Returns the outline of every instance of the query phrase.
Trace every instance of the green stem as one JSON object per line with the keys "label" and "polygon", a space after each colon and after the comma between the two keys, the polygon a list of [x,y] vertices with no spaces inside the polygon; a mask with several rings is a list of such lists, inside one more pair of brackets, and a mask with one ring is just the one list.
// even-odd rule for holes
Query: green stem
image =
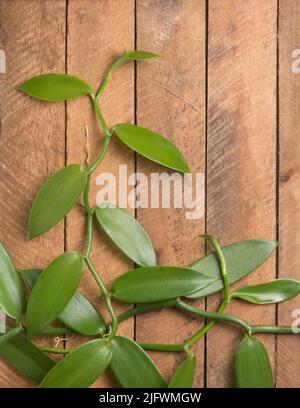
{"label": "green stem", "polygon": [[9,340],[16,336],[24,331],[25,330],[21,327],[16,327],[1,335],[0,338],[0,344]]}
{"label": "green stem", "polygon": [[98,102],[106,86],[114,71],[127,60],[125,57],[125,52],[121,57],[114,62],[106,74],[96,94],[96,99]]}
{"label": "green stem", "polygon": [[110,142],[111,138],[111,134],[109,133],[105,135],[104,141],[104,145],[102,150],[99,156],[96,160],[88,169],[88,175],[91,175],[96,169],[102,161],[104,158],[107,152]]}
{"label": "green stem", "polygon": [[216,236],[209,234],[204,234],[203,237],[205,237],[210,243],[215,250],[217,255],[220,266],[222,276],[224,285],[224,303],[227,305],[229,302],[229,297],[230,299],[229,292],[229,282],[226,263],[225,256],[224,258],[223,252],[219,243],[216,237]]}
{"label": "green stem", "polygon": [[43,352],[55,354],[67,354],[76,349],[73,349],[69,348],[69,349],[58,348],[44,347],[39,347],[39,349],[43,351]]}
{"label": "green stem", "polygon": [[109,129],[107,124],[100,109],[97,98],[92,94],[90,94],[91,100],[92,100],[95,111],[95,112],[103,130],[105,136],[110,135]]}
{"label": "green stem", "polygon": [[292,327],[290,326],[279,326],[259,325],[253,325],[251,329],[251,334],[260,333],[281,334],[300,334],[300,332],[296,333]]}
{"label": "green stem", "polygon": [[133,316],[157,310],[165,309],[166,308],[176,306],[177,302],[176,298],[171,300],[163,301],[159,302],[155,302],[147,304],[134,307],[124,312],[117,317],[118,319],[119,324],[124,321]]}
{"label": "green stem", "polygon": [[118,324],[118,320],[111,302],[111,296],[106,287],[100,276],[98,274],[90,258],[86,256],[83,257],[83,258],[87,266],[99,287],[100,288],[105,299],[106,304],[107,308],[112,320],[111,331],[109,337],[110,338],[112,338],[115,334],[117,330]]}
{"label": "green stem", "polygon": [[88,258],[90,254],[92,245],[92,232],[93,214],[90,212],[88,212],[87,215],[87,241],[85,251],[85,257]]}
{"label": "green stem", "polygon": [[[216,321],[224,321],[236,325],[240,327],[247,332],[250,333],[252,328],[249,324],[237,317],[232,315],[216,312],[211,312],[199,309],[192,306],[186,303],[179,299],[177,301],[177,306],[179,309],[189,313]],[[198,332],[184,343],[188,348],[196,342],[200,337]]]}

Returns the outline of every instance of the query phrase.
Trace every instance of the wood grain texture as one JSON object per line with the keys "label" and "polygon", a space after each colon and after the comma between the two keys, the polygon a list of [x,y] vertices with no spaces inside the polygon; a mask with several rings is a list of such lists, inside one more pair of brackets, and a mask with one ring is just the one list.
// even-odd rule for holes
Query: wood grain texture
{"label": "wood grain texture", "polygon": [[[83,1],[70,1],[68,9],[68,31],[67,62],[68,72],[81,77],[90,82],[95,89],[99,86],[103,76],[113,61],[121,55],[125,48],[130,50],[134,48],[134,0],[105,1],[85,0]],[[91,160],[94,160],[99,153],[102,146],[102,133],[93,113],[89,99],[87,98],[68,102],[67,115],[67,163],[84,163],[86,158],[84,124],[87,123],[89,128]],[[133,122],[134,116],[134,69],[133,64],[126,64],[114,75],[106,89],[100,104],[109,126],[122,122]],[[125,271],[133,268],[133,264],[118,250],[111,243],[95,225],[94,232],[93,247],[91,257],[108,287],[115,278]],[[96,178],[100,173],[109,172],[116,176],[116,182],[118,187],[119,164],[126,164],[128,173],[134,172],[134,153],[114,138],[112,142],[107,156],[97,171],[91,183],[91,203],[95,204],[96,194],[100,187],[96,185]],[[85,217],[82,209],[77,208],[67,217],[67,249],[84,250],[86,232]],[[100,293],[94,281],[87,269],[82,284],[82,289],[97,307],[100,303]],[[129,320],[122,325],[120,333],[133,338],[133,320]],[[116,384],[107,376],[96,382],[95,386],[110,386]],[[67,347],[78,345],[80,339],[76,339],[67,342]],[[118,311],[124,310],[124,307],[117,307]]]}
{"label": "wood grain texture", "polygon": [[[227,2],[216,0],[209,2],[208,73],[207,195],[207,230],[221,238],[222,245],[242,239],[257,237],[275,239],[276,223],[276,37],[276,1],[270,0],[262,2],[258,0]],[[207,335],[207,387],[226,387],[234,385],[234,353],[241,336],[241,331],[219,325]],[[275,311],[273,306],[252,306],[235,302],[228,310],[232,312],[237,311],[239,316],[252,323],[257,322],[274,323]],[[240,284],[257,283],[270,280],[275,277],[275,256],[269,262]],[[274,338],[271,336],[262,338],[274,363],[275,347]],[[208,300],[208,309],[216,310],[220,297]]]}
{"label": "wood grain texture", "polygon": [[[299,256],[300,240],[300,166],[299,162],[300,148],[299,136],[300,120],[300,74],[292,73],[292,50],[300,48],[300,35],[299,31],[300,5],[298,1],[293,0],[288,2],[280,0],[279,19],[279,102],[280,159],[279,188],[280,203],[279,210],[279,277],[287,277],[300,280],[300,260]],[[300,387],[300,369],[299,338],[291,336],[278,336],[277,342],[277,387]],[[298,317],[300,317],[300,302],[298,297],[288,302],[280,304],[278,310],[278,323],[291,325],[294,319],[292,315],[294,309],[298,309]]]}
{"label": "wood grain texture", "polygon": [[[28,243],[28,213],[35,195],[40,186],[50,175],[64,164],[64,105],[40,103],[17,91],[15,86],[32,76],[51,71],[63,71],[65,56],[65,1],[37,1],[25,0],[16,2],[12,1],[2,1],[0,5],[0,48],[6,52],[6,74],[0,74],[0,152],[0,238],[9,251],[17,266],[21,268],[45,267],[49,261],[63,252],[64,248],[63,222],[58,224],[52,231]],[[32,387],[33,383],[25,379],[1,359],[0,370],[0,387]]]}
{"label": "wood grain texture", "polygon": [[[137,123],[161,133],[181,149],[194,173],[205,172],[205,2],[197,0],[187,1],[155,1],[137,0],[137,48],[152,51],[163,55],[162,59],[143,64],[137,64]],[[185,209],[163,209],[137,209],[137,217],[153,240],[160,264],[187,265],[204,254],[204,244],[199,240],[193,240],[194,236],[204,231],[204,219],[190,220],[185,218]],[[204,323],[193,318],[184,316],[173,310],[167,310],[156,313],[136,317],[136,339],[142,341],[158,341],[168,343],[180,343],[195,332]],[[184,356],[177,353],[150,353],[168,380]],[[195,349],[198,363],[195,382],[195,386],[203,386],[203,378],[204,344],[202,340]],[[137,161],[137,169],[145,174],[166,172],[166,169],[138,156]]]}

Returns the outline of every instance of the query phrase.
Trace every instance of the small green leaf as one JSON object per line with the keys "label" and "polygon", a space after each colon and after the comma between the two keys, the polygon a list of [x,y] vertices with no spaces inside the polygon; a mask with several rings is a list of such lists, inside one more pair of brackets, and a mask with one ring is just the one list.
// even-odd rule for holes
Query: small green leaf
{"label": "small green leaf", "polygon": [[42,380],[51,369],[55,366],[55,362],[31,342],[27,338],[25,334],[19,334],[19,335],[1,344],[0,345],[0,355],[4,358],[24,376],[38,382],[42,381]]}
{"label": "small green leaf", "polygon": [[[259,267],[264,262],[268,259],[277,246],[276,241],[266,240],[247,240],[243,241],[240,241],[225,247],[222,250],[226,261],[229,284],[235,283]],[[211,253],[197,261],[190,267],[201,272],[202,271],[212,277],[217,278],[211,284],[202,289],[187,296],[189,298],[198,298],[208,296],[223,289],[223,280],[221,274],[219,262],[215,253]]]}
{"label": "small green leaf", "polygon": [[111,358],[111,344],[106,340],[101,340],[97,339],[82,345],[73,351],[64,358],[49,372],[40,385],[41,388],[87,388],[106,370]]}
{"label": "small green leaf", "polygon": [[180,172],[187,173],[191,172],[185,159],[177,147],[168,140],[159,134],[145,128],[130,124],[119,124],[114,126],[113,130],[120,140],[133,150],[147,158],[153,161]]}
{"label": "small green leaf", "polygon": [[177,369],[172,378],[169,384],[168,388],[192,388],[194,380],[194,377],[196,365],[196,359],[194,355],[190,355]]}
{"label": "small green leaf", "polygon": [[39,191],[35,199],[31,210],[29,222],[29,238],[31,239],[44,233],[58,223],[70,210],[77,201],[86,183],[87,173],[80,165],[73,164],[65,167],[53,175],[42,187]]}
{"label": "small green leaf", "polygon": [[61,101],[79,97],[84,95],[93,93],[91,86],[86,82],[79,78],[66,74],[50,73],[34,77],[18,86],[18,89],[31,96],[37,99],[47,101]]}
{"label": "small green leaf", "polygon": [[255,337],[246,335],[238,347],[236,357],[236,380],[239,388],[274,388],[274,385],[272,371],[268,355],[264,345]]}
{"label": "small green leaf", "polygon": [[184,268],[169,266],[159,266],[155,267],[149,267],[139,268],[128,272],[122,275],[113,282],[112,287],[112,293],[115,298],[121,302],[134,303],[143,303],[171,299],[189,294],[194,291],[199,290],[212,282],[212,278],[201,272],[188,268]]}
{"label": "small green leaf", "polygon": [[250,286],[238,289],[237,291],[231,294],[231,298],[238,298],[252,303],[259,304],[269,304],[281,302],[285,301],[294,297],[300,293],[300,282],[296,280],[290,279],[279,279],[263,284]]}
{"label": "small green leaf", "polygon": [[121,336],[117,336],[112,339],[112,357],[110,365],[115,376],[122,387],[127,388],[166,388],[166,383],[158,369],[145,351],[135,342],[126,337]]}
{"label": "small green leaf", "polygon": [[162,57],[158,54],[152,53],[153,52],[143,51],[134,50],[132,51],[127,51],[124,53],[124,57],[130,60],[144,60]]}
{"label": "small green leaf", "polygon": [[[79,333],[87,335],[92,335],[103,334],[106,330],[106,326],[102,317],[92,304],[80,291],[76,291],[75,293],[67,305],[58,316],[58,319],[68,327]],[[24,280],[29,289],[32,290],[33,287],[41,272],[41,270],[33,269],[27,270],[20,270]]]}
{"label": "small green leaf", "polygon": [[57,258],[41,273],[34,286],[28,302],[27,313],[27,323],[28,333],[30,337],[42,332],[61,312],[66,306],[74,294],[80,282],[83,264],[82,256],[78,253],[74,252],[67,252]]}
{"label": "small green leaf", "polygon": [[104,208],[97,208],[95,212],[97,220],[103,229],[111,239],[119,248],[122,251],[131,259],[140,266],[152,266],[156,265],[156,258],[152,243],[145,231],[135,218],[133,217],[127,212],[119,208],[111,208],[108,207]]}
{"label": "small green leaf", "polygon": [[22,283],[21,279],[8,253],[2,243],[0,241],[0,305],[7,315],[18,320],[19,320],[26,310],[26,301]]}

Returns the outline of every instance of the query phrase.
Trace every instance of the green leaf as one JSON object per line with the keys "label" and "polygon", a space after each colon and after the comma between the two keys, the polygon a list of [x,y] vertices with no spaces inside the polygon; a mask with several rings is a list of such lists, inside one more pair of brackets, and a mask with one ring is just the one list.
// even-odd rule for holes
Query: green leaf
{"label": "green leaf", "polygon": [[18,86],[18,89],[31,96],[37,99],[47,101],[61,101],[79,97],[84,95],[93,93],[91,86],[86,82],[79,78],[66,74],[50,73],[34,77]]}
{"label": "green leaf", "polygon": [[[87,335],[92,335],[103,334],[106,330],[106,326],[102,317],[92,304],[89,301],[80,291],[76,291],[75,293],[65,308],[61,312],[57,318],[68,327],[79,333]],[[41,270],[33,269],[28,270],[20,270],[21,273],[29,289],[32,290],[33,287],[41,272]]]}
{"label": "green leaf", "polygon": [[159,54],[151,53],[153,52],[143,51],[134,50],[132,51],[127,51],[124,53],[124,57],[130,60],[143,60],[161,57]]}
{"label": "green leaf", "polygon": [[143,303],[171,299],[189,294],[194,291],[199,290],[212,282],[212,278],[201,272],[188,268],[184,268],[169,266],[159,266],[155,267],[149,267],[139,268],[128,272],[122,275],[113,282],[112,287],[112,293],[115,298],[121,302],[134,303]]}
{"label": "green leaf", "polygon": [[74,252],[67,252],[57,258],[41,273],[34,286],[28,302],[27,313],[27,323],[28,333],[30,337],[42,332],[61,312],[67,305],[79,285],[82,274],[83,261],[81,254]]}
{"label": "green leaf", "polygon": [[273,376],[271,367],[267,352],[263,344],[255,337],[246,335],[238,347],[236,357],[236,380],[239,388],[274,388]]}
{"label": "green leaf", "polygon": [[19,335],[1,344],[0,345],[0,355],[4,358],[23,375],[35,381],[40,382],[55,365],[55,362],[31,342],[27,338],[25,334],[19,334]]}
{"label": "green leaf", "polygon": [[53,175],[42,187],[39,191],[35,199],[31,210],[29,222],[29,238],[31,239],[44,233],[58,223],[69,211],[78,200],[81,193],[86,183],[87,173],[80,165],[73,164],[65,167]]}
{"label": "green leaf", "polygon": [[192,388],[194,380],[194,377],[196,365],[196,359],[194,355],[190,355],[177,369],[172,378],[169,384],[168,388]]}
{"label": "green leaf", "polygon": [[101,340],[97,339],[82,345],[73,351],[64,358],[49,372],[40,385],[41,388],[87,388],[106,370],[111,358],[111,344],[106,340]]}
{"label": "green leaf", "polygon": [[191,172],[185,159],[177,147],[168,140],[159,134],[152,131],[151,130],[134,125],[128,124],[119,124],[114,126],[113,130],[120,140],[133,150],[147,158],[153,161],[180,172],[187,173]]}
{"label": "green leaf", "polygon": [[158,369],[145,351],[135,342],[126,337],[121,336],[117,336],[112,339],[112,357],[110,365],[115,376],[122,387],[127,388],[166,388],[166,383]]}
{"label": "green leaf", "polygon": [[0,303],[1,307],[5,312],[9,316],[19,320],[26,310],[26,301],[22,283],[21,279],[10,257],[3,244],[0,241]]}
{"label": "green leaf", "polygon": [[[226,260],[229,283],[231,284],[238,281],[259,267],[264,262],[268,259],[277,246],[276,241],[266,240],[247,240],[243,241],[240,241],[225,247],[222,250]],[[187,296],[189,298],[198,298],[208,296],[223,289],[223,282],[218,259],[215,253],[212,253],[207,256],[202,258],[194,263],[191,267],[196,270],[205,272],[209,276],[216,278],[216,280],[204,288]]]}
{"label": "green leaf", "polygon": [[239,289],[235,292],[231,294],[231,298],[238,298],[252,303],[259,304],[269,304],[281,302],[285,301],[294,297],[300,293],[300,282],[296,280],[290,279],[278,279],[267,283],[245,287]]}
{"label": "green leaf", "polygon": [[135,218],[121,208],[111,208],[107,207],[105,208],[97,208],[95,212],[97,220],[105,232],[118,247],[122,251],[131,259],[140,266],[152,266],[156,265],[156,258],[152,243],[145,231]]}

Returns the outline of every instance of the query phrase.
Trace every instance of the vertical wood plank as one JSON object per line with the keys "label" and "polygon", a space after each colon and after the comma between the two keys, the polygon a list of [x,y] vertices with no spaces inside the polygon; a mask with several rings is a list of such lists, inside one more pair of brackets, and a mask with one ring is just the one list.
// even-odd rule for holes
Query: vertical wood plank
{"label": "vertical wood plank", "polygon": [[[292,62],[296,60],[292,58],[293,50],[300,48],[300,35],[298,27],[300,16],[300,4],[298,1],[280,1],[279,18],[279,99],[280,160],[279,189],[280,204],[279,211],[279,278],[287,277],[300,280],[300,260],[299,256],[300,240],[300,190],[299,161],[300,147],[299,138],[300,116],[300,74],[292,71]],[[293,336],[278,336],[277,342],[277,387],[300,387],[300,370],[299,339]],[[292,316],[293,311],[297,309],[299,318],[299,297],[284,303],[280,304],[278,310],[278,323],[290,325],[296,316]]]}
{"label": "vertical wood plank", "polygon": [[[276,233],[276,66],[276,29],[277,9],[275,0],[267,0],[263,2],[256,0],[225,2],[221,0],[209,1],[208,83],[207,188],[207,230],[221,238],[222,245],[242,239],[257,237],[275,239]],[[226,387],[234,385],[234,354],[241,337],[240,330],[219,325],[207,335],[207,387]],[[252,306],[236,302],[227,310],[238,311],[238,315],[250,322],[274,323],[275,311],[273,306]],[[275,276],[275,256],[270,261],[238,286],[272,280]],[[273,336],[262,338],[273,362],[275,352]],[[221,297],[217,296],[208,300],[208,310],[216,310]]]}
{"label": "vertical wood plank", "polygon": [[[137,48],[149,50],[163,55],[162,59],[138,65],[137,70],[137,121],[140,126],[148,127],[164,135],[179,147],[187,159],[193,173],[205,171],[205,5],[204,1],[193,0],[185,2],[174,0],[167,1],[151,0],[137,0]],[[199,240],[193,240],[194,236],[205,231],[204,219],[190,220],[185,218],[185,209],[148,209],[137,209],[137,216],[154,242],[159,264],[188,265],[204,254],[204,244]],[[142,341],[176,343],[182,342],[199,328],[202,322],[193,318],[184,316],[173,310],[166,310],[152,314],[136,317],[136,339]],[[183,357],[175,353],[150,353],[168,380]],[[166,169],[138,156],[137,161],[137,170],[147,175],[150,183],[150,173],[166,172]],[[204,341],[200,341],[195,350],[198,362],[195,386],[203,386]],[[204,200],[203,194],[200,199]]]}
{"label": "vertical wood plank", "polygon": [[[59,168],[64,165],[65,147],[65,123],[65,110],[63,104],[50,104],[38,102],[16,90],[16,86],[21,82],[35,75],[52,71],[64,72],[65,56],[65,0],[57,1],[38,1],[26,0],[16,2],[3,0],[0,5],[0,48],[6,52],[6,73],[0,73],[0,152],[0,238],[9,251],[17,266],[21,268],[42,267],[64,251],[64,240],[63,223],[59,223],[55,228],[43,236],[28,243],[28,216],[31,205],[37,191],[46,179]],[[0,387],[32,387],[33,383],[25,379],[1,359],[0,368]]]}
{"label": "vertical wood plank", "polygon": [[[134,0],[96,0],[85,0],[83,1],[70,1],[68,9],[68,23],[67,64],[68,72],[86,79],[96,89],[99,85],[104,74],[114,60],[126,49],[134,49]],[[86,122],[89,128],[91,160],[94,160],[99,153],[102,146],[102,133],[93,113],[89,99],[85,98],[68,103],[67,128],[67,163],[84,163],[86,158],[86,152],[84,128]],[[133,64],[127,64],[116,73],[107,87],[100,104],[109,126],[122,122],[134,122],[134,69]],[[113,246],[95,226],[94,231],[93,247],[91,257],[99,272],[108,286],[121,273],[133,268],[133,264]],[[113,138],[108,154],[101,166],[96,172],[91,184],[91,203],[95,204],[96,194],[99,188],[96,184],[95,178],[102,172],[109,172],[116,176],[116,185],[118,186],[118,173],[120,164],[126,165],[129,174],[134,171],[134,155],[130,150]],[[85,217],[82,209],[78,208],[67,218],[67,249],[84,250],[86,232]],[[99,289],[87,269],[82,284],[82,290],[99,308],[100,298]],[[123,324],[120,332],[133,338],[133,321],[130,320]],[[114,383],[107,376],[96,382],[94,386],[109,386]],[[76,339],[67,342],[67,347],[78,345],[80,340]]]}

